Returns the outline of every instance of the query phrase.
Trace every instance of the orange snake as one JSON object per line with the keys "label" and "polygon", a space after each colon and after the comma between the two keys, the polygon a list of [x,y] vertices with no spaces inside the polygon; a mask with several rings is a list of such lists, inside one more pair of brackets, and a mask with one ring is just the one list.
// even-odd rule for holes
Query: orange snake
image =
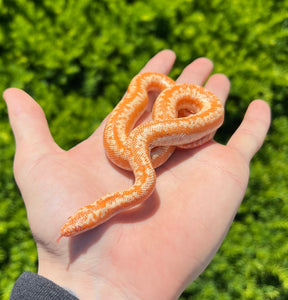
{"label": "orange snake", "polygon": [[[74,215],[70,217],[61,229],[61,234],[57,241],[64,237],[73,236],[93,228],[106,221],[123,210],[133,207],[141,203],[151,195],[155,187],[156,179],[155,168],[163,164],[171,155],[177,146],[183,148],[192,148],[200,145],[212,139],[216,130],[223,124],[224,114],[224,109],[219,99],[206,89],[200,86],[189,84],[177,84],[167,76],[157,73],[147,72],[135,76],[129,85],[127,93],[111,113],[105,128],[103,138],[105,150],[108,157],[113,163],[122,168],[133,171],[135,178],[134,185],[126,190],[109,194],[84,207],[80,208]],[[144,112],[148,103],[148,91],[156,91],[160,93],[153,106],[152,120],[141,124],[134,129],[136,123]]]}

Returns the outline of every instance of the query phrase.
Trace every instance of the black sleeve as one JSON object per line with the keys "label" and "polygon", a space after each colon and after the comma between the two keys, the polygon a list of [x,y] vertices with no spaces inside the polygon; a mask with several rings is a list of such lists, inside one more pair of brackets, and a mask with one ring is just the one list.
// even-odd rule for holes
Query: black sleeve
{"label": "black sleeve", "polygon": [[58,299],[69,300],[80,300],[71,293],[65,289],[59,286],[53,282],[37,274],[29,272],[24,272],[17,280],[14,285],[13,289],[9,299],[12,300],[31,300],[35,299],[40,300],[51,300],[55,299],[60,300]]}

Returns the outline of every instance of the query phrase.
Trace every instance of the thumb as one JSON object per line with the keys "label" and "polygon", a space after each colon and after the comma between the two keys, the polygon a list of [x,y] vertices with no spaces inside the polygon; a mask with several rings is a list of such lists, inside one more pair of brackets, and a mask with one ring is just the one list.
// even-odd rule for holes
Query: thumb
{"label": "thumb", "polygon": [[16,147],[16,153],[15,160],[21,163],[32,158],[37,159],[42,155],[58,147],[55,143],[51,135],[45,115],[41,108],[28,94],[21,90],[15,88],[11,88],[4,91],[3,96],[8,108],[8,113],[11,126],[15,137]]}

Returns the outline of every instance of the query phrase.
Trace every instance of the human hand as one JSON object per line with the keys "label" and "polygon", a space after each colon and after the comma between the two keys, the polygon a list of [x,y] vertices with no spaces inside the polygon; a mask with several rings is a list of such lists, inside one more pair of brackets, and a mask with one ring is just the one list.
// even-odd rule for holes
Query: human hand
{"label": "human hand", "polygon": [[[198,148],[190,150],[177,150],[167,163],[158,169],[156,190],[150,198],[139,207],[120,214],[98,227],[73,238],[62,238],[60,243],[56,243],[59,231],[65,220],[79,208],[92,202],[105,194],[130,187],[134,176],[113,166],[107,159],[104,152],[102,138],[104,122],[91,137],[68,151],[62,150],[54,141],[50,133],[43,111],[33,99],[21,90],[15,89],[7,89],[4,94],[8,109],[10,121],[16,139],[16,150],[14,166],[14,174],[26,206],[29,223],[37,246],[39,261],[38,273],[63,287],[71,289],[81,299],[176,299],[190,282],[194,280],[206,267],[223,241],[245,193],[249,175],[249,162],[262,144],[270,124],[270,109],[265,102],[258,100],[251,103],[241,124],[225,146],[212,141]],[[204,58],[199,58],[185,68],[177,82],[203,85],[212,71],[212,63]],[[171,51],[162,51],[148,62],[142,71],[152,71],[167,74],[172,67],[175,57]],[[210,77],[205,86],[222,100],[224,104],[229,91],[229,81],[223,74],[215,74]]]}

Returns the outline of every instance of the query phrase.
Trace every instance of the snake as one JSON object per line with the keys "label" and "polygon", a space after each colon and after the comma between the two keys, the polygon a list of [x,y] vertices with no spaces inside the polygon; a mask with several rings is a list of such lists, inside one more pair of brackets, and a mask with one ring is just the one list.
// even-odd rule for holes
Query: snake
{"label": "snake", "polygon": [[[156,183],[156,168],[164,164],[174,152],[176,147],[187,149],[195,148],[213,139],[217,129],[221,126],[224,120],[224,108],[219,98],[203,86],[192,84],[178,84],[169,77],[160,73],[152,72],[144,72],[135,76],[129,84],[126,94],[110,114],[103,133],[103,143],[106,155],[111,162],[120,168],[132,171],[135,177],[133,185],[127,189],[105,195],[94,202],[79,209],[72,215],[62,227],[57,242],[63,237],[72,237],[92,229],[125,210],[132,208],[142,203],[150,197],[155,189]],[[149,96],[150,92],[157,92],[158,96],[153,104],[151,120],[138,124],[139,120],[146,110],[149,102]]]}

